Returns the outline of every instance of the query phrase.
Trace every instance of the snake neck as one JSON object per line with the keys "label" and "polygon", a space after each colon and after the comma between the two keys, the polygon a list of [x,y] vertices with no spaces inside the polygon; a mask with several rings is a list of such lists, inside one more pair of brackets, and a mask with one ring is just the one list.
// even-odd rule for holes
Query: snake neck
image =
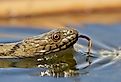
{"label": "snake neck", "polygon": [[[0,44],[0,56],[4,58],[4,56],[8,56],[13,58],[14,57],[20,57],[18,58],[25,57],[32,57],[37,54],[34,53],[37,52],[39,50],[43,49],[44,46],[40,46],[33,42],[29,42],[21,41],[22,42],[10,43]],[[39,52],[38,54],[40,54]]]}
{"label": "snake neck", "polygon": [[9,56],[16,51],[19,47],[19,44],[21,43],[7,43],[3,44],[0,44],[0,56]]}

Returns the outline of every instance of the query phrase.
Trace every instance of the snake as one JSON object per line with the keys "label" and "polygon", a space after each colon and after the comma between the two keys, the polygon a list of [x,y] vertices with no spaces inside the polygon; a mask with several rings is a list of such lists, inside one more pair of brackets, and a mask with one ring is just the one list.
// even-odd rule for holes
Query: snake
{"label": "snake", "polygon": [[51,53],[54,53],[59,51],[64,50],[74,45],[78,40],[78,38],[83,38],[87,40],[88,40],[88,54],[90,54],[90,50],[92,46],[92,42],[90,38],[88,36],[81,34],[79,36],[79,32],[76,29],[72,28],[58,28],[60,29],[55,29],[36,36],[28,37],[20,41],[11,43],[0,43],[0,57],[7,58],[5,57],[10,58],[8,57],[13,58],[19,57],[17,58],[31,57],[47,55]]}

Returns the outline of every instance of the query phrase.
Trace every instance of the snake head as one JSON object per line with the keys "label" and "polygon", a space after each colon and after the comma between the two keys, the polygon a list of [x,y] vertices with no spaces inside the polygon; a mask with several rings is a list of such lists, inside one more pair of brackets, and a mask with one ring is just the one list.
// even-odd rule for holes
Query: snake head
{"label": "snake head", "polygon": [[58,51],[62,49],[65,49],[71,46],[73,46],[74,42],[75,44],[78,39],[78,34],[77,30],[70,28],[62,28],[58,29],[51,31],[46,34],[44,38],[47,42],[47,45],[50,45],[51,47],[50,51],[51,49],[54,53],[54,51]]}
{"label": "snake head", "polygon": [[78,39],[78,33],[75,29],[67,28],[59,28],[61,29],[56,29],[45,33],[37,36],[31,37],[27,39],[24,40],[24,46],[26,47],[23,49],[30,53],[29,50],[30,52],[30,50],[35,52],[31,53],[32,54],[37,53],[42,55],[43,54],[50,54],[48,53],[59,51],[63,49],[67,49],[68,47],[73,46],[74,42],[75,44]]}

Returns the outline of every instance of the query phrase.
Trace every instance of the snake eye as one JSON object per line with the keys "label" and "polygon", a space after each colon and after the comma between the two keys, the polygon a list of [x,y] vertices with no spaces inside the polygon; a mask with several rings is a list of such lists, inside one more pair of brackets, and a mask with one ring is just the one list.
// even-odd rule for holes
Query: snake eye
{"label": "snake eye", "polygon": [[72,34],[73,34],[73,30],[70,30],[69,33]]}
{"label": "snake eye", "polygon": [[60,34],[58,33],[56,33],[52,35],[52,39],[55,41],[59,40],[60,38]]}

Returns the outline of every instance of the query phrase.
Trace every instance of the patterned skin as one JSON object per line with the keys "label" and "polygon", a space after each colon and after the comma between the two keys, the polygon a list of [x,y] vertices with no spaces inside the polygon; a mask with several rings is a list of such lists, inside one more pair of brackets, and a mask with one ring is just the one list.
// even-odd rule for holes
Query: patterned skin
{"label": "patterned skin", "polygon": [[0,46],[0,56],[4,58],[5,57],[13,57],[11,58],[18,57],[31,57],[41,55],[43,55],[56,52],[62,50],[66,49],[72,46],[77,42],[78,38],[78,33],[75,29],[69,28],[59,28],[61,29],[56,29],[46,33],[36,36],[27,38],[19,42],[13,43],[1,43]]}

